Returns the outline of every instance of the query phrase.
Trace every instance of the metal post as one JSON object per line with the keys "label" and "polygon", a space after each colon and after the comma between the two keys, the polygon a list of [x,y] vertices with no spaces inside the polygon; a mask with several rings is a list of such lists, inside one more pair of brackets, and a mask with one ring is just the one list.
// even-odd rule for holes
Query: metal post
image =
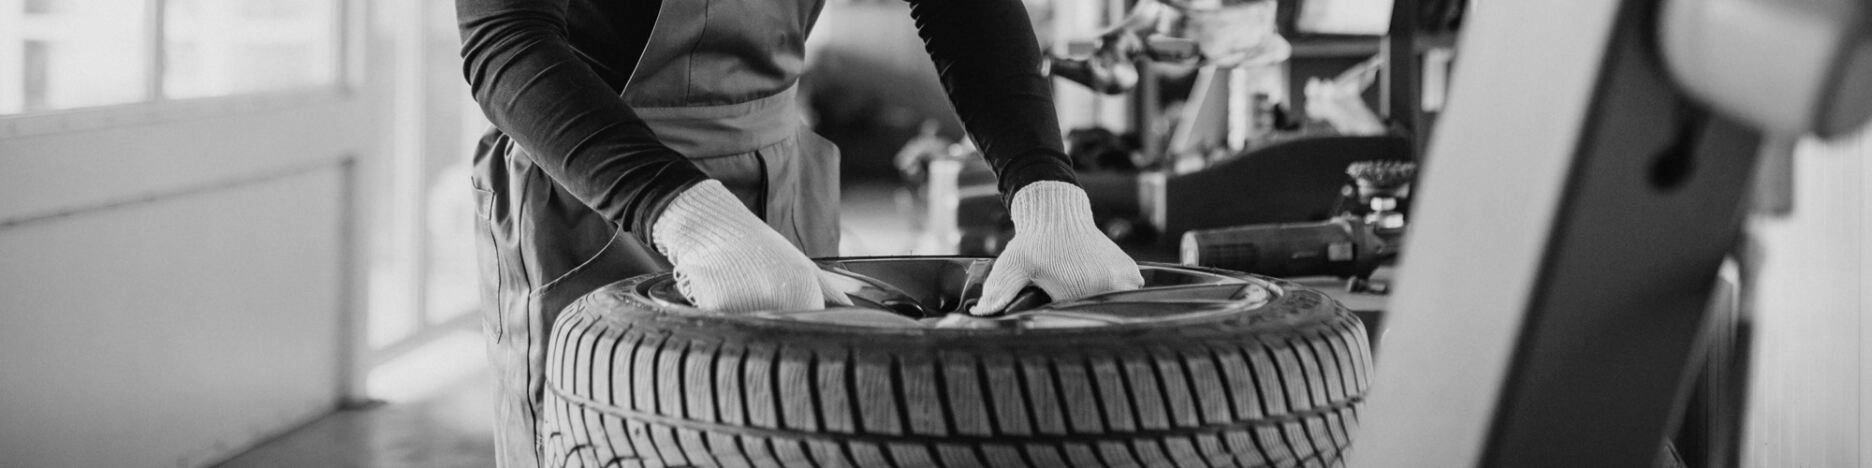
{"label": "metal post", "polygon": [[161,101],[169,99],[163,85],[167,82],[167,71],[168,61],[166,40],[168,35],[168,0],[146,0],[146,31],[145,35],[146,65],[144,71],[145,101]]}
{"label": "metal post", "polygon": [[1419,9],[1417,0],[1394,0],[1389,30],[1383,47],[1385,55],[1383,112],[1393,126],[1406,132],[1412,139],[1414,150],[1420,154],[1426,145],[1424,141],[1425,133],[1418,131],[1419,112],[1421,105],[1420,94],[1421,88],[1416,49]]}
{"label": "metal post", "polygon": [[1147,161],[1159,161],[1164,160],[1165,153],[1163,141],[1169,136],[1159,133],[1164,114],[1161,108],[1161,79],[1149,62],[1139,61],[1136,65],[1140,79],[1137,90],[1134,94],[1132,107],[1134,116],[1132,129],[1139,138],[1140,150],[1145,156]]}

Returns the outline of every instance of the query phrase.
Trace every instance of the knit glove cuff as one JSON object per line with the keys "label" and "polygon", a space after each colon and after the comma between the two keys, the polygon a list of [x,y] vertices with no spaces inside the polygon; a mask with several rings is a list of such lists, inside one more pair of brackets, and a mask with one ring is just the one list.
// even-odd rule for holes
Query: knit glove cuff
{"label": "knit glove cuff", "polygon": [[703,309],[732,312],[817,309],[823,307],[824,294],[818,275],[820,269],[801,252],[746,208],[736,197],[717,181],[709,180],[694,185],[678,196],[655,222],[652,230],[653,244],[673,263],[678,289],[698,307]]}
{"label": "knit glove cuff", "polygon": [[1015,226],[1016,234],[1068,232],[1084,233],[1082,232],[1098,233],[1091,211],[1089,199],[1085,191],[1079,187],[1069,183],[1054,181],[1038,181],[1026,185],[1016,193],[1009,205],[1010,218]]}
{"label": "knit glove cuff", "polygon": [[1070,300],[1101,293],[1140,287],[1143,281],[1136,263],[1098,229],[1093,221],[1089,200],[1082,188],[1064,182],[1041,181],[1028,184],[1017,192],[1010,204],[1010,216],[1015,225],[1015,235],[994,265],[984,285],[983,296],[971,313],[982,315],[996,313],[1004,309],[1017,293],[1028,284],[1038,286],[1056,301]]}

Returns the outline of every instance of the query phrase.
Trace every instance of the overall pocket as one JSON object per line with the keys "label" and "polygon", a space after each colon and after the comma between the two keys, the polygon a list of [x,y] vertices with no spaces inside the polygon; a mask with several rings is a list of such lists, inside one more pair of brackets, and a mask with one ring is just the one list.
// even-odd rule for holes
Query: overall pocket
{"label": "overall pocket", "polygon": [[501,255],[495,235],[494,204],[497,196],[494,192],[478,187],[472,187],[475,199],[476,215],[475,221],[477,253],[484,334],[496,342],[502,341],[504,329],[504,306],[500,296],[505,287]]}

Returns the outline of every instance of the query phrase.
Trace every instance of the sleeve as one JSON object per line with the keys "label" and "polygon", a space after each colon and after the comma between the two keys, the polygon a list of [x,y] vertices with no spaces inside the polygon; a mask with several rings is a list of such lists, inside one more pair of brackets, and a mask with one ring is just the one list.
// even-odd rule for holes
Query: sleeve
{"label": "sleeve", "polygon": [[493,124],[531,154],[536,164],[553,180],[591,208],[648,242],[655,217],[684,190],[708,177],[684,157],[661,144],[650,129],[580,57],[570,44],[566,28],[567,0],[456,0],[458,21],[463,43],[464,72],[475,100]]}
{"label": "sleeve", "polygon": [[1019,189],[1032,182],[1050,180],[1077,184],[1070,160],[1064,152],[1049,80],[1042,72],[1042,57],[1028,15],[1021,0],[910,0],[911,15],[942,82],[965,127],[997,174],[998,186],[1006,201]]}

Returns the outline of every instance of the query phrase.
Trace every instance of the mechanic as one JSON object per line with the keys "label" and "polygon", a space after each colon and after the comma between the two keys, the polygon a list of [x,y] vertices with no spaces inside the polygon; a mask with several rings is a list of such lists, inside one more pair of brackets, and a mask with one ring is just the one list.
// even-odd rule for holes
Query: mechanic
{"label": "mechanic", "polygon": [[[537,464],[535,421],[542,394],[545,335],[564,306],[598,286],[672,265],[682,293],[703,309],[733,311],[820,309],[826,300],[845,301],[822,285],[811,257],[837,255],[838,149],[808,129],[794,99],[807,37],[824,0],[609,1],[603,0],[456,0],[466,76],[476,100],[494,126],[478,146],[473,177],[477,198],[486,331],[498,380],[497,453],[503,467]],[[1037,41],[1020,0],[911,0],[911,14],[965,127],[995,170],[1019,236],[1012,239],[990,274],[975,313],[997,312],[1029,283],[1062,300],[1142,285],[1137,265],[1093,225],[1088,201],[1065,155]]]}

